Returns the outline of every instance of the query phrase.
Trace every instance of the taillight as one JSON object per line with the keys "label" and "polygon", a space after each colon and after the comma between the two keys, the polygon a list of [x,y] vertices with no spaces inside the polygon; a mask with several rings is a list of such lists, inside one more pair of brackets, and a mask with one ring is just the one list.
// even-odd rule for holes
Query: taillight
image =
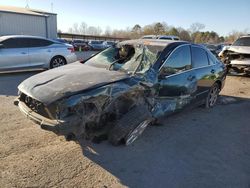
{"label": "taillight", "polygon": [[71,47],[67,49],[71,51],[71,53],[75,52],[74,48],[72,47]]}

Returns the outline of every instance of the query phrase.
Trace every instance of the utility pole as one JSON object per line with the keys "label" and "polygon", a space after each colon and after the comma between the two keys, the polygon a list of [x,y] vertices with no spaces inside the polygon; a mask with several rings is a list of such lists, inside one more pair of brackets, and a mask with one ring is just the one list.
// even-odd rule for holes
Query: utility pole
{"label": "utility pole", "polygon": [[53,3],[51,3],[51,11],[53,14]]}

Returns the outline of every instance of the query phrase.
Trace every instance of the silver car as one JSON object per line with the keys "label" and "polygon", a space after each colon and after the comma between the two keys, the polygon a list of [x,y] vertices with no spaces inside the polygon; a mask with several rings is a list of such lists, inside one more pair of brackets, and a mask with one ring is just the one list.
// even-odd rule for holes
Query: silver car
{"label": "silver car", "polygon": [[15,36],[4,36],[0,37],[0,72],[20,71],[24,70],[47,69],[58,67],[70,63],[75,62],[77,59],[76,55],[75,55],[73,46],[69,44],[65,44],[55,41],[40,37],[24,36],[17,35]]}
{"label": "silver car", "polygon": [[90,50],[104,50],[106,48],[103,44],[103,41],[96,41],[92,40],[94,41],[89,41],[88,45],[90,46]]}

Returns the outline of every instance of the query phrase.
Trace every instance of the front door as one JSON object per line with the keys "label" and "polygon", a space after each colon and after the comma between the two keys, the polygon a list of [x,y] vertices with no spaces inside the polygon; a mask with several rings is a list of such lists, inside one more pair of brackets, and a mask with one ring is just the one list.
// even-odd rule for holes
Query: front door
{"label": "front door", "polygon": [[20,70],[28,68],[30,64],[29,63],[29,57],[28,44],[20,38],[9,38],[11,39],[7,39],[1,42],[2,45],[0,49],[0,71],[5,71]]}
{"label": "front door", "polygon": [[159,73],[158,82],[158,92],[156,100],[158,105],[154,108],[155,112],[154,113],[156,117],[172,113],[183,108],[188,105],[195,96],[194,96],[197,89],[197,80],[194,72],[191,68],[191,58],[190,45],[182,45],[173,51],[164,63],[160,69]]}

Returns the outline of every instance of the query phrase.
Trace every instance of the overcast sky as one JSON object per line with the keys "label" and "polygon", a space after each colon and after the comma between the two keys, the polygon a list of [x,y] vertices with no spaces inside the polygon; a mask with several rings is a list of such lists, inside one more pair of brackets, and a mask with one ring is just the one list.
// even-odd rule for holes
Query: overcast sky
{"label": "overcast sky", "polygon": [[203,23],[206,26],[204,30],[215,31],[221,35],[226,35],[234,30],[242,31],[246,29],[250,32],[250,0],[184,0],[180,1],[168,0],[0,0],[0,5],[5,5],[25,7],[28,2],[30,8],[41,9],[47,11],[52,11],[58,14],[58,29],[59,29],[65,32],[75,23],[85,22],[90,26],[100,26],[104,31],[107,26],[109,26],[113,29],[124,29],[128,27],[132,27],[136,24],[140,24],[142,26],[156,22],[165,22],[169,25],[188,29],[191,24],[195,22]]}

